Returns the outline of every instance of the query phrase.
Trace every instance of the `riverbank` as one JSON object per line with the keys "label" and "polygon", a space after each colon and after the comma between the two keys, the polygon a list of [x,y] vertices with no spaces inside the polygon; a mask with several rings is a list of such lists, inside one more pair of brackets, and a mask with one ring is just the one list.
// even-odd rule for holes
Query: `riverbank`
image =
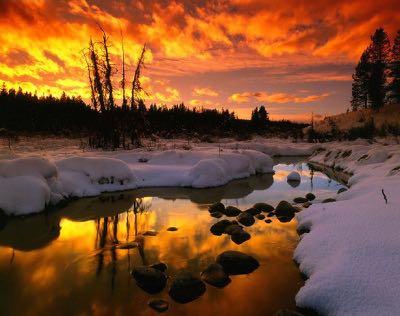
{"label": "riverbank", "polygon": [[333,168],[352,175],[348,180],[349,190],[338,194],[334,203],[315,204],[297,215],[299,231],[310,231],[303,235],[293,257],[299,264],[300,270],[309,278],[296,296],[297,306],[311,308],[324,315],[396,315],[400,307],[398,298],[400,293],[400,268],[398,264],[400,257],[398,228],[400,221],[400,177],[400,147],[397,143],[385,142],[369,144],[363,141],[356,142],[324,144],[324,149],[311,157],[310,161]]}

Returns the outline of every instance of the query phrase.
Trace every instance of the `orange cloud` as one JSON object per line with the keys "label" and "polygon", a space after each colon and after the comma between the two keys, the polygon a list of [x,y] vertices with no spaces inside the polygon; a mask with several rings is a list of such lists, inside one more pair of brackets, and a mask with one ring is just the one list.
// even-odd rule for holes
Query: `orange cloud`
{"label": "orange cloud", "polygon": [[193,91],[193,95],[196,96],[204,96],[215,97],[219,95],[218,92],[210,88],[195,88]]}
{"label": "orange cloud", "polygon": [[330,95],[330,93],[326,93],[319,95],[297,96],[289,94],[283,93],[275,93],[269,94],[265,92],[244,92],[240,93],[236,93],[231,95],[227,100],[238,103],[243,103],[255,100],[260,102],[277,103],[281,104],[286,103],[309,103],[318,101],[323,99]]}

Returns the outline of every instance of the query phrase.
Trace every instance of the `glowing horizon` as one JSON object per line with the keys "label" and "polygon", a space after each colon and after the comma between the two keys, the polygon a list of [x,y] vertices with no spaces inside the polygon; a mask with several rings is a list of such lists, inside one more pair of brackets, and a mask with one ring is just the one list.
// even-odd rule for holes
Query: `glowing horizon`
{"label": "glowing horizon", "polygon": [[[19,88],[40,94],[60,95],[64,91],[69,95],[82,96],[86,101],[90,98],[82,52],[91,37],[97,40],[100,36],[96,23],[100,23],[109,35],[112,44],[111,53],[116,66],[121,67],[121,44],[120,29],[123,33],[128,73],[131,77],[136,59],[144,42],[149,46],[143,80],[144,87],[149,94],[145,102],[170,105],[182,102],[190,106],[232,109],[240,118],[249,118],[252,108],[264,104],[273,119],[308,120],[312,111],[316,117],[343,112],[349,107],[351,88],[351,74],[362,50],[368,45],[370,35],[382,25],[392,38],[400,25],[400,16],[394,13],[400,6],[397,1],[321,1],[314,3],[294,1],[229,0],[213,1],[174,1],[154,0],[148,1],[62,0],[58,1],[40,0],[0,1],[0,83],[5,82],[8,88]],[[120,73],[115,73],[114,78],[116,85],[120,79]]]}

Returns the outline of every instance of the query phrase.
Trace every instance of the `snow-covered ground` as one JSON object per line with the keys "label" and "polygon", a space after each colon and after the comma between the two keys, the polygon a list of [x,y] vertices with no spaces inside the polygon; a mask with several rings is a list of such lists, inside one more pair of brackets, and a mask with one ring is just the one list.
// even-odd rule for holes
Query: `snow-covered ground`
{"label": "snow-covered ground", "polygon": [[[222,185],[233,179],[246,177],[257,172],[272,172],[273,163],[270,156],[288,156],[311,155],[310,161],[352,174],[349,180],[350,189],[337,195],[335,203],[317,203],[297,214],[299,229],[308,233],[303,234],[294,255],[295,260],[300,264],[300,269],[308,278],[296,297],[297,306],[311,308],[325,315],[397,315],[400,308],[400,148],[398,140],[381,140],[377,142],[359,141],[322,144],[293,143],[287,140],[255,139],[244,142],[225,140],[213,144],[178,141],[161,142],[138,151],[118,152],[86,151],[75,141],[63,146],[61,140],[55,141],[56,146],[50,147],[43,142],[40,150],[32,149],[27,140],[10,152],[4,145],[0,150],[0,181],[0,208],[9,213],[20,214],[40,211],[49,203],[54,203],[65,197],[95,195],[101,192],[149,186],[174,186],[205,187]],[[41,157],[32,159],[33,154]]]}
{"label": "snow-covered ground", "polygon": [[140,187],[192,187],[199,188],[220,186],[234,179],[247,177],[256,173],[273,173],[273,161],[269,156],[258,151],[250,150],[218,148],[214,145],[207,147],[196,147],[189,150],[165,150],[116,152],[88,151],[75,151],[71,154],[63,155],[58,152],[52,154],[48,151],[41,157],[32,157],[32,152],[26,153],[19,153],[19,158],[0,160],[0,209],[9,214],[19,215],[42,211],[46,205],[54,204],[66,198],[98,195],[102,192],[125,190]]}
{"label": "snow-covered ground", "polygon": [[[311,230],[303,235],[294,255],[295,260],[300,263],[300,270],[309,278],[296,296],[297,305],[314,309],[325,315],[398,315],[400,308],[400,180],[400,147],[399,143],[370,144],[365,141],[348,143],[332,143],[325,146],[325,150],[311,157],[311,161],[345,171],[353,175],[349,180],[350,190],[336,195],[337,202],[313,205],[297,215],[299,230]],[[384,193],[388,199],[386,204]]]}

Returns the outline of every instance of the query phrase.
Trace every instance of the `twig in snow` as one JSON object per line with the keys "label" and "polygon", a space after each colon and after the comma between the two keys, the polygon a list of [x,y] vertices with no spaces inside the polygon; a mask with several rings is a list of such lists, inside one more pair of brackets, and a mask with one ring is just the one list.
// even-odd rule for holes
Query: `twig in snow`
{"label": "twig in snow", "polygon": [[384,189],[382,189],[382,194],[384,198],[386,205],[388,202],[387,197],[384,191]]}

